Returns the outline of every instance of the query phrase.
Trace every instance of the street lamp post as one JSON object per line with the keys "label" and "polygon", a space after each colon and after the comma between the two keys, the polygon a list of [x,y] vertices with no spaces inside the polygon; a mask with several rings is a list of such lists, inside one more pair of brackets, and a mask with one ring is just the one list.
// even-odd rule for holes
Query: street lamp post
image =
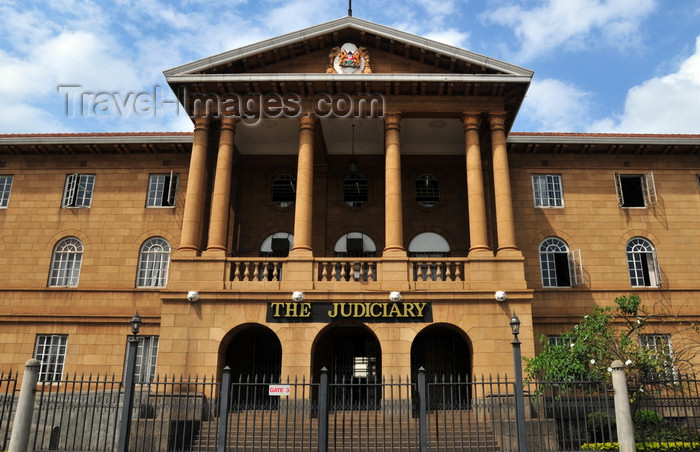
{"label": "street lamp post", "polygon": [[124,400],[122,410],[121,426],[118,447],[118,452],[127,452],[129,444],[131,421],[131,413],[133,405],[134,389],[134,380],[138,340],[136,336],[139,332],[142,321],[137,311],[130,321],[132,333],[128,340],[127,357],[127,363],[124,378]]}
{"label": "street lamp post", "polygon": [[521,323],[517,316],[513,313],[510,323],[512,333],[514,337],[512,344],[513,348],[514,369],[515,377],[515,396],[516,418],[517,439],[518,449],[519,452],[527,452],[525,425],[523,382],[522,373],[521,350],[521,343],[518,338],[519,330]]}

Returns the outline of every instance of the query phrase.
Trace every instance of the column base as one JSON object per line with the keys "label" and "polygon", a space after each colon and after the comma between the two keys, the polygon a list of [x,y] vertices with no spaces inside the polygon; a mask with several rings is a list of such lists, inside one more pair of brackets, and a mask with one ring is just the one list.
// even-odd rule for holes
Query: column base
{"label": "column base", "polygon": [[180,258],[193,258],[198,256],[199,252],[199,250],[195,248],[179,248],[173,257]]}
{"label": "column base", "polygon": [[211,258],[220,258],[222,259],[227,257],[227,254],[225,249],[212,248],[204,251],[201,255],[202,257]]}
{"label": "column base", "polygon": [[499,248],[497,251],[496,256],[498,257],[515,258],[523,258],[522,252],[519,249],[511,247],[506,247],[508,248]]}
{"label": "column base", "polygon": [[479,248],[474,248],[469,250],[467,258],[490,258],[494,257],[494,255],[493,251],[488,248],[482,247],[477,247]]}

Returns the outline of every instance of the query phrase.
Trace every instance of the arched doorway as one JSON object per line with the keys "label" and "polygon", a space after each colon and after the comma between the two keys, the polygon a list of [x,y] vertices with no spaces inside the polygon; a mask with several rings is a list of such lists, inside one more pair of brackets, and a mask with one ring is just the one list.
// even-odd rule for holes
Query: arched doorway
{"label": "arched doorway", "polygon": [[311,365],[314,381],[319,381],[322,367],[328,368],[329,382],[329,401],[331,410],[373,409],[378,407],[381,396],[381,351],[379,342],[373,332],[363,324],[343,322],[337,322],[326,327],[318,335],[313,344]]}
{"label": "arched doorway", "polygon": [[[422,330],[415,338],[411,347],[411,370],[413,381],[417,381],[418,369],[422,366],[426,372],[426,381],[429,387],[429,408],[446,408],[448,403],[441,395],[445,394],[444,387],[439,387],[438,383],[451,382],[457,385],[447,392],[450,396],[450,404],[456,403],[455,408],[468,408],[471,390],[468,384],[472,367],[471,348],[467,335],[460,329],[452,325],[443,323],[431,325]],[[460,394],[455,400],[454,394]]]}
{"label": "arched doorway", "polygon": [[250,323],[242,325],[231,330],[223,339],[220,346],[220,370],[227,366],[231,369],[232,393],[232,400],[238,400],[241,404],[240,408],[252,407],[263,408],[275,408],[278,398],[271,399],[268,395],[268,384],[273,383],[279,383],[280,379],[282,355],[281,343],[275,333],[263,325]]}

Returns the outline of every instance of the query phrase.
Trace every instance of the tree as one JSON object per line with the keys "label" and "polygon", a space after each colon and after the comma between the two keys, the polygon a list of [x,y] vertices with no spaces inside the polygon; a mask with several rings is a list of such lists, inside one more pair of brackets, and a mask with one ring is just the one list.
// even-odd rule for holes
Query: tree
{"label": "tree", "polygon": [[[597,306],[576,325],[562,335],[556,343],[550,343],[547,337],[542,336],[543,351],[533,358],[525,358],[527,375],[530,380],[542,378],[563,383],[572,382],[584,378],[594,380],[610,380],[608,368],[612,361],[620,360],[626,364],[628,382],[632,385],[639,384],[650,378],[667,378],[674,370],[673,355],[668,348],[668,353],[660,353],[663,343],[653,347],[647,342],[643,341],[643,335],[656,333],[659,325],[670,317],[664,309],[654,309],[651,313],[641,302],[640,297],[636,294],[615,298],[615,306]],[[671,347],[667,340],[664,346]],[[653,336],[662,339],[666,336]]]}

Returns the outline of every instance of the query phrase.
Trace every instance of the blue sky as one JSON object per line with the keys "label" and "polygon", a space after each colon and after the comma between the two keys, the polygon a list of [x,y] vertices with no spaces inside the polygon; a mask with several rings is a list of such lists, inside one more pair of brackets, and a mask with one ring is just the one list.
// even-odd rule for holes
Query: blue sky
{"label": "blue sky", "polygon": [[[512,130],[530,132],[700,133],[700,0],[354,0],[352,15],[525,67],[535,72],[530,90]],[[167,105],[173,98],[161,71],[202,58],[347,15],[347,0],[180,0],[88,0],[16,1],[0,0],[0,133],[192,131],[190,119]],[[151,92],[167,106],[141,115],[126,107],[123,113],[84,114],[67,108],[68,93],[77,91],[118,93],[125,100],[130,93]]]}

